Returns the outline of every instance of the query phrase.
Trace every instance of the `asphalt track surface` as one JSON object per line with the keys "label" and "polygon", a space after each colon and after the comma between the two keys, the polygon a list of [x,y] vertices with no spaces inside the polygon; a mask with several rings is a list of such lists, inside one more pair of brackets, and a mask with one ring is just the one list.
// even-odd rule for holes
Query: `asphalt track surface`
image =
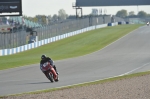
{"label": "asphalt track surface", "polygon": [[50,83],[50,82],[40,70],[39,68],[39,64],[36,64],[24,67],[17,68],[6,70],[0,71],[0,96],[19,93],[28,92],[46,89],[59,87],[82,83],[87,82],[98,80],[121,75],[150,70],[150,27],[148,26],[144,26],[137,29],[125,36],[107,46],[101,50],[98,51],[90,54],[79,57],[68,59],[56,61],[55,62],[56,65],[60,74],[59,76],[60,80],[59,82]]}

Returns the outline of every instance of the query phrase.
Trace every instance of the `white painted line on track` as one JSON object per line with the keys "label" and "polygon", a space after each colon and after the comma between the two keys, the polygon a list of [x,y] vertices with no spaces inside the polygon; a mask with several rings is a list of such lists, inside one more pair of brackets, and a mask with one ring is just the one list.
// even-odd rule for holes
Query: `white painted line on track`
{"label": "white painted line on track", "polygon": [[150,64],[150,63],[147,63],[143,65],[130,71],[120,75],[118,76],[123,76],[133,72],[146,66]]}
{"label": "white painted line on track", "polygon": [[[120,75],[106,78],[93,81],[80,83],[71,85],[64,86],[58,87],[55,88],[60,88],[72,86],[82,84],[90,83],[102,80],[113,78],[123,76],[133,72],[146,66],[150,64],[150,63],[147,63],[143,65],[130,71]],[[43,90],[39,90],[37,91],[41,91]]]}
{"label": "white painted line on track", "polygon": [[[120,75],[106,78],[92,81],[86,82],[75,84],[64,86],[59,87],[55,87],[56,89],[59,88],[63,88],[76,85],[89,83],[98,81],[112,78],[126,75],[133,72],[146,66],[150,64],[150,63],[147,63],[145,64],[140,67],[134,69],[130,71]],[[120,38],[113,42],[109,44],[103,48],[97,51],[93,52],[94,53],[104,49],[114,43],[118,41],[128,35],[132,33],[140,28],[141,28],[144,26],[140,27],[134,30]],[[48,89],[40,89],[42,90],[38,90],[26,92],[26,93],[35,92],[47,90],[50,90]],[[63,60],[56,60],[58,61],[62,61],[67,59],[62,59]],[[10,69],[20,68],[20,67],[14,67],[16,68],[12,68]],[[81,57],[86,56],[84,55],[82,56],[78,56]],[[15,95],[13,94],[7,94],[10,95]],[[73,58],[68,58],[68,59],[72,59]],[[16,93],[19,94],[23,94],[21,93]],[[33,64],[31,65],[35,65],[37,64]],[[9,69],[5,69],[8,70],[9,70]],[[92,54],[91,52],[90,54]],[[88,55],[87,53],[86,55]],[[20,66],[22,67],[24,66]],[[1,69],[0,71],[2,71]],[[53,87],[52,89],[54,89]],[[13,81],[13,80],[12,79],[12,81]],[[15,80],[14,79],[14,81],[15,81]],[[16,81],[17,81],[17,80],[16,79]]]}
{"label": "white painted line on track", "polygon": [[[146,66],[150,64],[150,63],[147,63],[143,65],[130,71],[120,75],[106,78],[93,81],[86,82],[75,84],[64,86],[52,88],[50,89],[58,89],[56,88],[60,89],[58,88],[63,88],[77,85],[89,83],[96,82],[97,81],[109,79],[122,76],[126,75],[133,72]],[[42,89],[40,90],[31,91],[27,92],[23,92],[26,93],[37,92],[47,90],[51,90],[49,89]],[[16,94],[7,94],[9,95],[5,95],[5,96],[14,95]],[[24,94],[22,93],[15,93],[18,94]]]}
{"label": "white painted line on track", "polygon": [[[132,31],[118,39],[111,43],[107,45],[101,49],[99,50],[85,55],[79,56],[77,57],[82,57],[88,55],[95,53],[104,49],[116,42],[128,35],[132,33],[140,28],[143,28],[145,26],[142,26]],[[21,66],[8,69],[0,70],[1,71],[5,71],[18,68],[24,68],[31,65],[38,65],[38,63],[36,64],[25,65]],[[64,61],[64,60],[76,58],[76,57],[72,57],[74,58],[70,58],[58,60],[55,61]]]}
{"label": "white painted line on track", "polygon": [[118,39],[112,42],[101,49],[91,53],[84,55],[71,58],[64,59],[58,60],[56,61],[64,61],[68,59],[71,59],[79,57],[84,57],[84,56],[92,54],[97,52],[103,50],[109,46],[115,43],[121,39],[122,39],[127,36],[131,34],[132,33],[133,33],[139,29],[139,28],[143,28],[145,26],[142,26],[132,31]]}

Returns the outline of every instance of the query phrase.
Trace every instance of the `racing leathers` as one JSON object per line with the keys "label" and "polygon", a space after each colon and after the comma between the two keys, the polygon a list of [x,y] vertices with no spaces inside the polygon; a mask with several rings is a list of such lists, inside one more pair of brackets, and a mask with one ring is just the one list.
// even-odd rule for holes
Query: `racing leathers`
{"label": "racing leathers", "polygon": [[41,71],[45,74],[45,73],[46,72],[42,71],[42,67],[44,63],[49,62],[50,62],[50,65],[52,65],[58,75],[58,73],[56,67],[54,64],[52,59],[48,57],[45,58],[40,61],[40,67]]}

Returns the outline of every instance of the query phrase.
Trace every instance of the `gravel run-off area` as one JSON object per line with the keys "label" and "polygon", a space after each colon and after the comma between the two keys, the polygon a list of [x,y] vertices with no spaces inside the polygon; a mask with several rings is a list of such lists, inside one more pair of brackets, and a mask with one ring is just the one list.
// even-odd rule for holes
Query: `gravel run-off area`
{"label": "gravel run-off area", "polygon": [[63,89],[55,91],[45,93],[35,94],[27,94],[16,96],[7,96],[0,99],[150,99],[150,74],[147,75],[141,76],[129,78],[117,80],[107,82],[99,84],[84,86],[80,87],[76,87],[67,89]]}

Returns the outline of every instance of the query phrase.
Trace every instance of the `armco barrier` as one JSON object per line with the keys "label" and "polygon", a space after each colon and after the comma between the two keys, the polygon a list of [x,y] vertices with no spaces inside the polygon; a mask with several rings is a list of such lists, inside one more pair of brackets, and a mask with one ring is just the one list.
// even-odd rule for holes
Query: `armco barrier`
{"label": "armco barrier", "polygon": [[124,21],[122,21],[117,23],[119,24],[117,25],[122,25],[127,23]]}
{"label": "armco barrier", "polygon": [[108,26],[114,26],[118,25],[118,22],[114,23],[108,23]]}
{"label": "armco barrier", "polygon": [[[15,48],[7,49],[1,49],[0,52],[0,56],[9,55],[14,54],[28,50],[34,48],[47,44],[53,42],[66,38],[72,36],[82,33],[87,31],[94,30],[94,29],[107,27],[108,24],[103,24],[101,25],[91,26],[89,27],[74,31],[74,32],[67,33],[65,34],[59,35],[55,37],[53,37],[39,41],[29,44]],[[114,25],[118,25],[119,24],[113,23],[113,27]]]}

